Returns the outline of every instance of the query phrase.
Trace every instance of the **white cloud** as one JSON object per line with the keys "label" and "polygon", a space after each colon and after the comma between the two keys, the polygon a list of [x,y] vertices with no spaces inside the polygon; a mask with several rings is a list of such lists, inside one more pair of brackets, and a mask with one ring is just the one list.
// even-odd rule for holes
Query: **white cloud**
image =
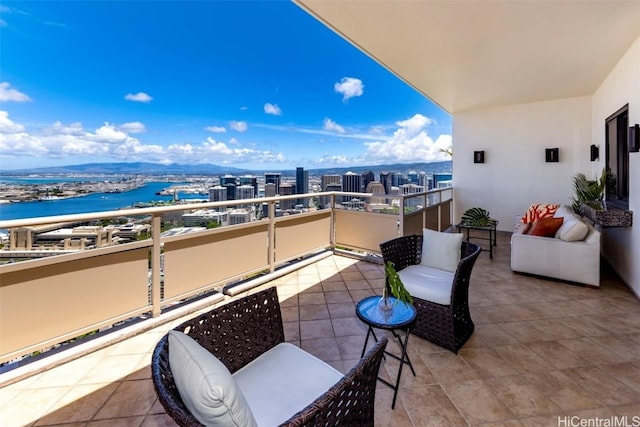
{"label": "white cloud", "polygon": [[144,124],[140,122],[129,122],[121,125],[118,128],[123,131],[129,133],[144,133],[146,132],[146,128]]}
{"label": "white cloud", "polygon": [[450,146],[452,139],[450,135],[440,135],[435,142],[427,133],[427,128],[433,121],[419,113],[410,118],[396,123],[398,127],[391,137],[385,140],[365,143],[367,151],[364,161],[380,163],[390,163],[397,162],[401,163],[414,162],[427,162],[449,160],[447,156],[439,150]]}
{"label": "white cloud", "polygon": [[213,133],[224,133],[226,132],[226,128],[218,126],[209,126],[204,128],[206,130]]}
{"label": "white cloud", "polygon": [[125,99],[130,101],[148,103],[152,101],[153,99],[151,96],[146,93],[142,92],[139,92],[135,94],[130,93],[125,96]]}
{"label": "white cloud", "polygon": [[238,132],[245,132],[248,128],[248,126],[246,122],[242,121],[232,121],[229,123],[229,127],[234,130]]}
{"label": "white cloud", "polygon": [[280,107],[276,104],[266,103],[264,106],[264,113],[279,116],[282,114]]}
{"label": "white cloud", "polygon": [[335,122],[328,118],[325,118],[323,124],[323,129],[328,131],[332,131],[337,133],[344,134],[346,133],[346,130]]}
{"label": "white cloud", "polygon": [[102,127],[98,128],[93,135],[89,134],[88,138],[99,142],[112,143],[117,143],[125,141],[129,137],[124,131],[117,130],[115,126],[108,123],[105,123]]}
{"label": "white cloud", "polygon": [[431,119],[420,114],[416,114],[407,120],[395,122],[400,127],[406,129],[408,134],[413,135],[417,134],[429,125],[433,123],[432,119]]}
{"label": "white cloud", "polygon": [[231,138],[228,142],[218,141],[210,137],[199,143],[188,142],[172,144],[165,147],[160,145],[146,143],[130,135],[131,132],[139,132],[145,128],[140,122],[130,122],[119,126],[107,123],[92,131],[84,129],[81,123],[64,124],[60,122],[38,129],[28,129],[25,125],[13,122],[6,111],[0,111],[0,159],[36,157],[47,159],[99,159],[99,161],[146,161],[167,164],[173,162],[177,163],[254,164],[264,163],[275,164],[285,163],[286,158],[283,153],[244,147],[237,139]]}
{"label": "white cloud", "polygon": [[344,155],[332,155],[325,153],[318,161],[319,164],[334,165],[342,165],[353,164],[351,159]]}
{"label": "white cloud", "polygon": [[361,80],[356,78],[348,77],[343,77],[339,82],[334,84],[335,91],[343,95],[343,102],[347,102],[350,98],[363,95],[364,86]]}
{"label": "white cloud", "polygon": [[27,102],[32,101],[30,97],[23,93],[17,90],[10,87],[10,83],[6,82],[0,82],[0,101],[6,102],[10,101],[17,102]]}
{"label": "white cloud", "polygon": [[198,163],[231,164],[250,163],[282,163],[286,160],[284,154],[247,148],[235,147],[229,147],[229,144],[238,145],[237,141],[232,138],[228,144],[222,141],[217,141],[209,136],[201,145],[181,144],[174,144],[168,147],[167,151],[168,156],[174,161],[179,162],[192,161]]}
{"label": "white cloud", "polygon": [[7,111],[0,111],[0,133],[4,134],[7,133],[12,133],[10,134],[24,132],[25,128],[22,124],[15,123],[10,119]]}

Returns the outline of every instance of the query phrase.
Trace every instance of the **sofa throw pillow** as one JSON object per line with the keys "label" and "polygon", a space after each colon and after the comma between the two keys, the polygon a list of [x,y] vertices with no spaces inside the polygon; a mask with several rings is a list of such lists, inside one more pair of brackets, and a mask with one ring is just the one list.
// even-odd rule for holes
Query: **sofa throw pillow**
{"label": "sofa throw pillow", "polygon": [[564,217],[564,221],[562,225],[558,230],[554,236],[564,241],[581,241],[585,239],[588,234],[589,230],[587,225],[581,220],[576,216],[572,214]]}
{"label": "sofa throw pillow", "polygon": [[551,237],[555,237],[556,233],[563,223],[564,218],[547,217],[549,218],[541,218],[534,222],[528,234],[534,236]]}
{"label": "sofa throw pillow", "polygon": [[212,354],[187,335],[177,331],[169,331],[169,362],[176,386],[185,405],[194,417],[204,425],[226,427],[233,426],[244,427],[248,426],[257,427],[257,423],[241,391],[237,386],[235,380],[225,365]]}
{"label": "sofa throw pillow", "polygon": [[421,265],[443,270],[455,273],[460,259],[461,248],[463,237],[463,233],[450,233],[440,232],[428,229],[423,229],[423,242],[421,260]]}
{"label": "sofa throw pillow", "polygon": [[553,216],[556,217],[564,217],[573,216],[574,214],[571,208],[567,206],[563,205],[560,205],[556,211]]}
{"label": "sofa throw pillow", "polygon": [[526,224],[529,223],[534,223],[537,219],[544,218],[553,217],[556,212],[560,206],[559,204],[532,204],[522,218],[522,222]]}

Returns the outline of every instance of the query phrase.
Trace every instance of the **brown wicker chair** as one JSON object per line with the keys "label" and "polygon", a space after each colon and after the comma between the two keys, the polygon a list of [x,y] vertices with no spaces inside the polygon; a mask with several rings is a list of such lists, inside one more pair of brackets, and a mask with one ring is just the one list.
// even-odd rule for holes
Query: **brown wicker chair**
{"label": "brown wicker chair", "polygon": [[[443,305],[414,297],[414,305],[417,311],[417,317],[416,324],[411,332],[436,344],[456,353],[474,332],[474,325],[469,312],[468,293],[470,276],[473,266],[481,251],[480,245],[463,241],[461,248],[461,258],[454,276],[451,294],[451,305]],[[423,235],[410,235],[397,238],[380,244],[382,254],[384,262],[392,261],[397,272],[411,265],[420,264],[421,260]]]}
{"label": "brown wicker chair", "polygon": [[[232,374],[236,371],[284,340],[284,334],[281,314],[276,287],[268,289],[228,303],[183,323],[175,329],[190,336],[224,363]],[[282,424],[282,426],[321,426],[344,425],[373,426],[376,382],[387,339],[383,338],[339,381],[326,392]],[[169,416],[182,426],[198,426],[202,425],[186,408],[175,385],[169,363],[168,335],[164,335],[153,351],[151,366],[153,383],[160,402]]]}

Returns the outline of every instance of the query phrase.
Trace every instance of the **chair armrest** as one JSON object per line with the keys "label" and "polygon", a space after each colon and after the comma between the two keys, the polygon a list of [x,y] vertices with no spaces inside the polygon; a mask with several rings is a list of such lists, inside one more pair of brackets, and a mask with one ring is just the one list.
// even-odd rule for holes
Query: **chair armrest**
{"label": "chair armrest", "polygon": [[387,342],[387,338],[382,338],[345,376],[320,397],[286,421],[280,426],[292,427],[296,426],[343,425],[374,426],[375,393],[380,365]]}
{"label": "chair armrest", "polygon": [[393,262],[396,271],[399,271],[411,265],[415,265],[420,264],[422,252],[422,235],[409,235],[400,237],[381,243],[380,247],[384,263],[388,261]]}
{"label": "chair armrest", "polygon": [[233,373],[276,345],[284,341],[284,332],[280,308],[276,288],[272,287],[262,291],[236,300],[220,306],[206,313],[185,322],[174,329],[188,335],[214,355],[225,364],[231,373]]}

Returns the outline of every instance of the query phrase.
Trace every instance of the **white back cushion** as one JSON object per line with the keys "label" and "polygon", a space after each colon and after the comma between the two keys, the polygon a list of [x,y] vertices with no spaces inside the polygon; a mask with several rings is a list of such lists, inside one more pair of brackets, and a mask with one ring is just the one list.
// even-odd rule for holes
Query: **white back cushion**
{"label": "white back cushion", "polygon": [[449,233],[439,232],[428,229],[423,229],[423,241],[421,265],[435,268],[451,272],[455,272],[460,259],[461,246],[463,238],[463,233]]}
{"label": "white back cushion", "polygon": [[194,417],[207,426],[233,427],[256,427],[257,423],[243,395],[226,366],[212,354],[187,335],[177,331],[169,331],[169,362],[176,386],[185,405]]}

